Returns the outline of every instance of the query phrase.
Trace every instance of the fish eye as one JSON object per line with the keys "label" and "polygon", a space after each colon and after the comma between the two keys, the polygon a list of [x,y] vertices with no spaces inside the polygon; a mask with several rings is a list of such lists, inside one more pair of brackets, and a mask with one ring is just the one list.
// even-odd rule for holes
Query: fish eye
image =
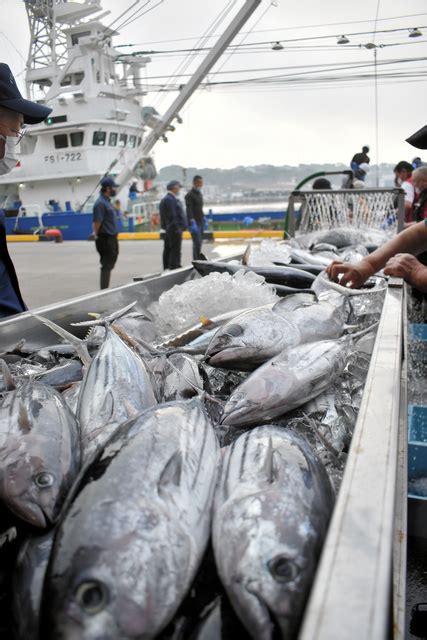
{"label": "fish eye", "polygon": [[105,585],[97,581],[88,581],[82,583],[77,587],[76,594],[76,599],[79,605],[83,608],[86,613],[93,615],[103,610],[108,602],[108,592]]}
{"label": "fish eye", "polygon": [[225,328],[225,331],[226,335],[231,335],[229,336],[235,337],[239,336],[243,334],[243,329],[241,325],[236,324],[232,324]]}
{"label": "fish eye", "polygon": [[298,568],[292,560],[285,556],[279,556],[269,561],[268,566],[270,572],[274,579],[278,582],[284,583],[292,581],[296,578],[298,572]]}
{"label": "fish eye", "polygon": [[35,476],[34,480],[36,484],[39,488],[47,488],[52,486],[54,481],[54,476],[50,473],[46,472],[42,472]]}

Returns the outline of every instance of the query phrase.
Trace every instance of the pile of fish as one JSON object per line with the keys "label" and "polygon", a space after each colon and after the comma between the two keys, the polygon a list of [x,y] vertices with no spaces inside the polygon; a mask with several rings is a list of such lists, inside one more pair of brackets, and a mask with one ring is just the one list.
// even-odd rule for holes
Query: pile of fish
{"label": "pile of fish", "polygon": [[[206,639],[251,638],[262,640],[297,637],[341,479],[361,400],[384,292],[384,281],[373,281],[370,288],[353,295],[338,285],[327,288],[321,268],[312,261],[317,252],[299,248],[299,264],[255,266],[195,261],[198,273],[253,271],[277,288],[280,297],[259,306],[248,297],[245,306],[202,320],[176,335],[160,336],[154,317],[133,306],[78,323],[89,328],[85,340],[41,317],[62,340],[32,351],[30,339],[1,354],[0,401],[0,505],[2,516],[0,559],[0,632],[18,640]],[[272,254],[275,260],[284,246],[277,242]],[[297,248],[287,243],[289,255]]]}

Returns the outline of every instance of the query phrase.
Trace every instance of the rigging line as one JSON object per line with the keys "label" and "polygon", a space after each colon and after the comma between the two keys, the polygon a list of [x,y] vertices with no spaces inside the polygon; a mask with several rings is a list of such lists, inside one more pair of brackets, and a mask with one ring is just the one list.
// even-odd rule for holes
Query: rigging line
{"label": "rigging line", "polygon": [[[209,38],[211,33],[215,31],[223,21],[235,4],[237,0],[229,0],[228,2],[211,24],[205,31],[203,35],[199,38],[198,43],[203,44]],[[170,84],[177,78],[180,72],[184,72],[189,66],[195,58],[194,54],[190,54],[180,63],[171,77]],[[159,95],[155,102],[156,106],[159,106],[166,96],[164,95]]]}
{"label": "rigging line", "polygon": [[[278,31],[287,31],[312,28],[320,28],[328,26],[341,26],[349,24],[354,24],[371,23],[372,19],[367,20],[363,20],[317,24],[297,26],[274,29],[255,30],[251,33],[268,33]],[[199,40],[199,36],[182,38],[155,41],[147,41],[143,43],[116,45],[117,48],[137,46],[145,46],[149,44],[157,44],[195,40]],[[378,22],[407,18],[418,17],[427,15],[427,13],[423,13],[409,14],[378,19]],[[216,34],[210,37],[218,37],[218,35]],[[241,32],[242,35],[248,32]]]}
{"label": "rigging line", "polygon": [[[135,15],[133,18],[131,17],[122,25],[119,27],[122,29],[127,27],[134,22],[155,9],[165,1],[166,0],[158,0],[158,2],[157,3],[141,13],[141,11],[146,5],[139,10],[139,15]],[[149,2],[152,0],[148,0]]]}
{"label": "rigging line", "polygon": [[[378,97],[378,74],[377,51],[378,47],[373,48],[374,62],[374,92],[375,126],[376,154],[376,163],[377,167],[376,176],[376,186],[379,187],[379,121],[378,114],[379,110]],[[375,45],[375,40],[377,33],[377,25],[380,6],[380,1],[382,0],[377,0],[376,14],[375,19],[373,35],[373,42]]]}
{"label": "rigging line", "polygon": [[[247,37],[251,34],[253,30],[259,23],[272,6],[274,6],[274,0],[270,0],[270,3],[256,21],[252,27],[247,33],[243,34],[243,39],[240,41],[239,46],[243,44]],[[218,72],[221,71],[233,55],[234,51],[231,51],[227,57],[219,67],[213,74],[213,78],[215,78]]]}
{"label": "rigging line", "polygon": [[142,0],[134,0],[136,1],[132,4],[114,19],[109,25],[105,26],[105,30],[110,29],[111,29],[113,24],[124,17],[132,8],[138,4]]}
{"label": "rigging line", "polygon": [[[235,3],[235,0],[229,0],[228,5],[226,4],[225,6],[219,13],[212,23],[207,28],[203,34],[199,38],[196,44],[203,44],[210,37],[209,34],[216,29],[225,17]],[[170,82],[172,83],[175,78],[179,75],[180,70],[184,71],[188,67],[189,63],[193,61],[195,55],[187,55],[184,60],[180,63],[171,77]]]}
{"label": "rigging line", "polygon": [[164,0],[161,0],[155,5],[146,9],[150,4],[153,0],[147,0],[142,6],[137,9],[121,23],[117,26],[117,30],[121,30],[125,28],[140,18],[147,13],[148,13],[157,7]]}

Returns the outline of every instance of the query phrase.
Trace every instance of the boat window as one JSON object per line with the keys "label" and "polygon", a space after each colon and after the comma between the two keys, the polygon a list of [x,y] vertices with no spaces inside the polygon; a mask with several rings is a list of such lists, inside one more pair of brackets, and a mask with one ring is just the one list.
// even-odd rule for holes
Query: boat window
{"label": "boat window", "polygon": [[106,141],[106,132],[104,131],[99,130],[94,132],[93,137],[93,145],[98,146],[104,146]]}
{"label": "boat window", "polygon": [[58,135],[54,135],[54,145],[56,149],[64,148],[68,147],[68,138],[67,134],[56,134]]}
{"label": "boat window", "polygon": [[76,131],[78,132],[74,132],[70,133],[70,137],[71,145],[72,147],[81,146],[83,143],[84,136],[84,132],[80,131]]}
{"label": "boat window", "polygon": [[141,145],[142,139],[143,138],[139,137],[138,138],[137,146],[139,147]]}
{"label": "boat window", "polygon": [[126,146],[127,140],[127,134],[120,134],[119,139],[119,147],[123,147]]}
{"label": "boat window", "polygon": [[117,144],[118,134],[115,132],[111,132],[109,135],[109,146],[116,146]]}
{"label": "boat window", "polygon": [[131,148],[135,148],[136,144],[136,136],[134,135],[130,135],[129,137],[128,146]]}

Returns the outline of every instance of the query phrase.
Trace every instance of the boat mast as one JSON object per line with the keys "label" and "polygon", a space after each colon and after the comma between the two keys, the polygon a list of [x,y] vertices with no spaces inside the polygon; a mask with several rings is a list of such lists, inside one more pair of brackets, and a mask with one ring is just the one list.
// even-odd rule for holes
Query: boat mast
{"label": "boat mast", "polygon": [[28,99],[35,100],[40,96],[35,95],[37,89],[45,96],[47,92],[59,75],[68,58],[68,45],[66,35],[63,31],[63,25],[71,20],[77,22],[85,17],[101,10],[100,0],[88,0],[83,4],[61,0],[24,0],[26,8],[30,30],[30,47],[27,62],[26,85],[26,92]]}
{"label": "boat mast", "polygon": [[[157,142],[166,132],[175,118],[178,119],[180,111],[218,60],[230,43],[260,4],[262,0],[246,0],[244,5],[234,18],[223,34],[200,65],[188,82],[182,89],[179,94],[163,117],[159,118],[158,123],[144,140],[139,152],[139,156],[147,156]],[[116,178],[117,182],[122,185],[130,179],[137,165],[124,168]]]}

